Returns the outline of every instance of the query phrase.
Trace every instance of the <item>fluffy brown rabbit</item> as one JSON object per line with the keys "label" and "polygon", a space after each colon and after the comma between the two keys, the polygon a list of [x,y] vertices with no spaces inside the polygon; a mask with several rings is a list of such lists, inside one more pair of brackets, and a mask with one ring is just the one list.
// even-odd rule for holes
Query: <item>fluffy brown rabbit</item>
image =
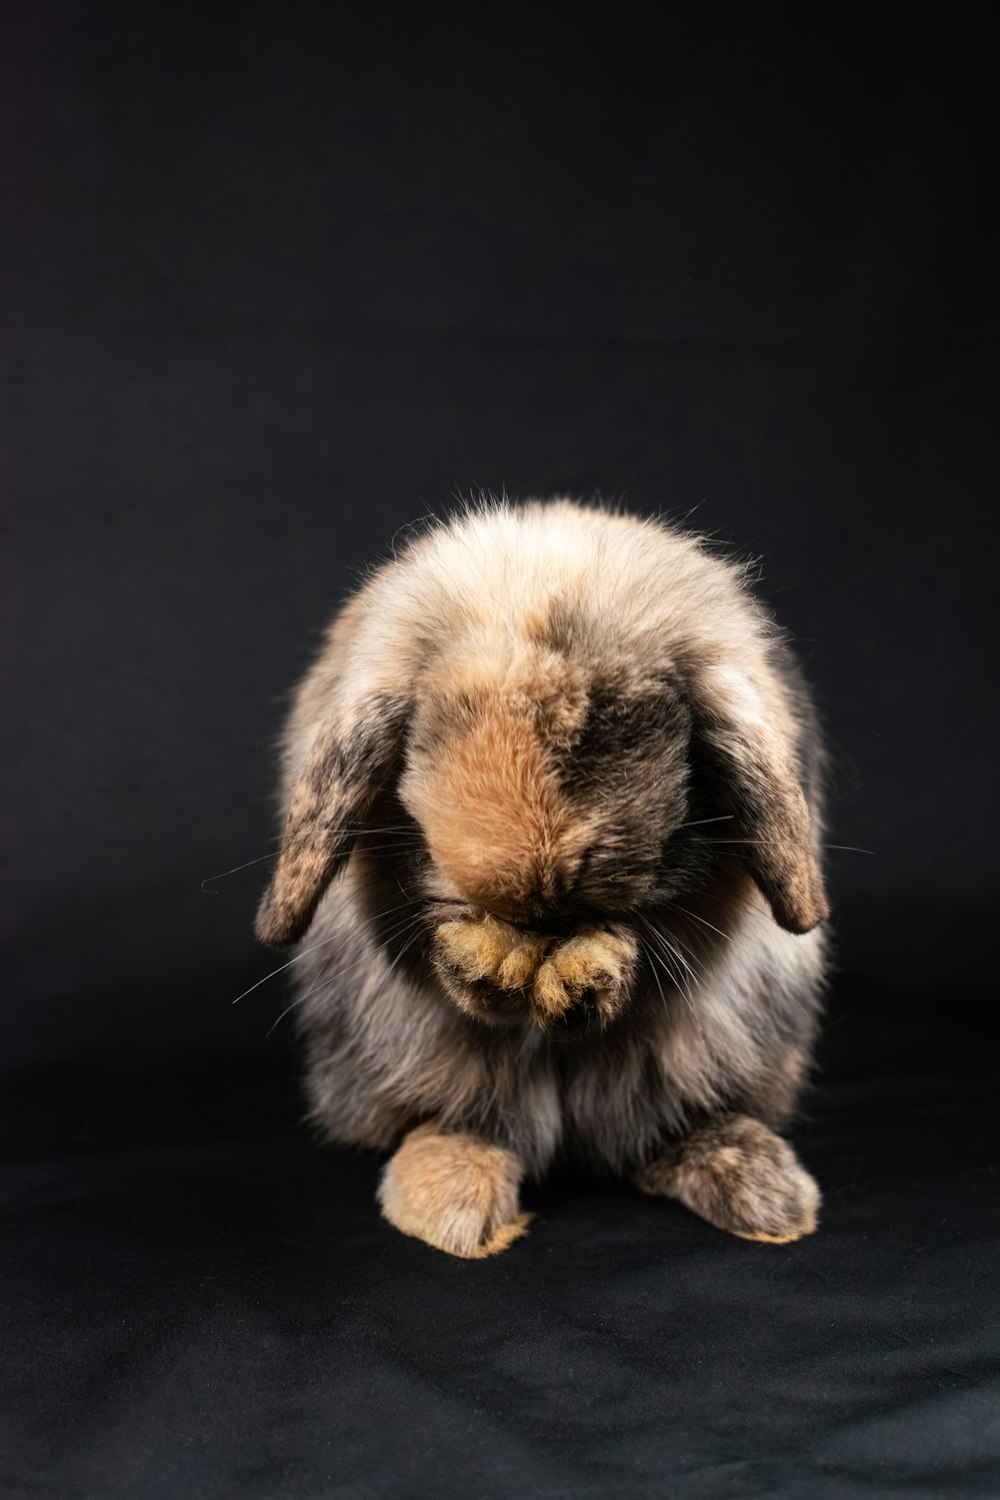
{"label": "fluffy brown rabbit", "polygon": [[374,573],[334,620],[319,656],[299,688],[284,736],[285,825],[278,868],[257,915],[257,936],[272,946],[305,941],[295,968],[312,1118],[329,1140],[394,1152],[383,1171],[378,1196],[384,1216],[399,1229],[460,1257],[496,1253],[525,1231],[518,1188],[565,1151],[632,1179],[644,1192],[674,1197],[721,1229],[755,1240],[792,1241],[816,1228],[819,1190],[775,1129],[788,1119],[809,1064],[824,975],[825,896],[820,868],[819,738],[808,696],[780,632],[747,589],[744,571],[671,526],[565,502],[485,505],[427,531]]}

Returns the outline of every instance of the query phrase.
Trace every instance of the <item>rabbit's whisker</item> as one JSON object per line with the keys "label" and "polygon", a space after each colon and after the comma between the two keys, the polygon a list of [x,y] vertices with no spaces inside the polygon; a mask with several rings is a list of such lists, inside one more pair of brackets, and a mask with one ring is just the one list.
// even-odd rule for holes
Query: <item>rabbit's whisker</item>
{"label": "rabbit's whisker", "polygon": [[679,912],[684,916],[696,921],[732,944],[751,957],[748,950],[742,947],[733,936],[675,901],[669,902],[673,909]]}
{"label": "rabbit's whisker", "polygon": [[[778,847],[797,847],[796,841],[792,840],[745,838],[712,838],[709,842],[713,845],[732,844],[773,846]],[[830,843],[824,843],[820,846],[827,849],[850,852],[856,852],[868,855],[874,855],[875,851],[857,846],[848,846]]]}
{"label": "rabbit's whisker", "polygon": [[336,940],[336,934],[303,950],[285,963],[270,972],[245,990],[230,1003],[234,1005],[244,998],[270,979],[291,967],[310,953]]}
{"label": "rabbit's whisker", "polygon": [[371,1003],[374,1004],[380,997],[393,972],[405,954],[420,935],[420,930],[418,926],[390,965],[376,994]]}
{"label": "rabbit's whisker", "polygon": [[[671,902],[672,907],[683,915],[722,937],[754,962],[758,963],[771,977],[780,983],[783,978],[772,967],[764,963],[759,956],[752,953],[735,939],[731,934],[724,931],[696,913],[692,912],[675,902]],[[747,910],[756,911],[754,907],[748,905]],[[763,917],[763,913],[756,913]]]}
{"label": "rabbit's whisker", "polygon": [[233,874],[269,859],[277,858],[279,852],[276,847],[269,852],[240,864],[233,868],[204,878],[201,882],[201,890],[207,894],[216,894],[206,889],[209,882],[223,879]]}
{"label": "rabbit's whisker", "polygon": [[[251,993],[265,982],[291,967],[309,954],[337,940],[339,933],[334,935],[304,949],[282,965],[273,970],[245,990],[230,1003],[234,1005]],[[380,913],[382,917],[392,914],[396,911],[402,910],[404,905],[413,905],[416,898],[410,898],[401,905]]]}
{"label": "rabbit's whisker", "polygon": [[[704,969],[697,953],[683,942],[676,932],[670,937],[661,929],[657,928],[643,916],[643,920],[668,952],[675,963],[679,964],[689,977],[686,988],[692,1012],[698,1020],[696,1009],[690,997],[693,987],[697,989],[699,997],[721,1023],[722,1018],[711,994],[710,987],[704,984]],[[698,973],[686,959],[680,949],[684,950],[702,971]],[[700,1019],[698,1023],[701,1030]]]}
{"label": "rabbit's whisker", "polygon": [[[280,850],[276,847],[269,852],[242,863],[225,871],[216,873],[204,878],[200,883],[201,890],[206,894],[217,894],[209,888],[210,883],[220,880],[265,861],[279,858]],[[424,848],[424,841],[417,832],[410,840],[393,840],[382,845],[373,846],[367,843],[362,846],[365,853],[371,853]],[[382,834],[394,832],[386,829],[373,829],[366,832]],[[367,830],[360,830],[355,836],[359,837]],[[409,832],[413,830],[399,830]]]}
{"label": "rabbit's whisker", "polygon": [[411,853],[423,848],[422,844],[415,843],[407,845],[395,844],[374,845],[365,845],[358,848],[355,852],[361,855],[368,855],[390,853]]}
{"label": "rabbit's whisker", "polygon": [[[703,918],[694,913],[684,913],[694,920],[722,936],[760,966],[763,971],[770,976],[779,987],[786,990],[788,983],[787,976],[781,974],[771,965],[764,962],[760,955],[754,955],[749,950],[744,948],[730,935],[714,927]],[[748,906],[747,910],[760,917],[767,923],[771,920],[752,906]],[[688,931],[687,935],[691,941],[695,940],[696,934]],[[696,935],[707,941],[707,933],[700,933]],[[684,908],[676,908],[683,912]]]}
{"label": "rabbit's whisker", "polygon": [[666,1008],[666,999],[661,982],[655,967],[655,954],[653,953],[647,940],[640,933],[639,938],[640,943],[651,963],[650,971],[656,983],[664,1008]]}
{"label": "rabbit's whisker", "polygon": [[[369,960],[374,955],[366,952],[362,957],[333,974],[323,973],[318,981],[282,1011],[265,1034],[265,1039],[269,1038],[281,1020],[316,992],[331,985],[337,980]],[[400,937],[412,927],[421,921],[422,913],[405,921],[388,935],[386,939],[373,950],[375,954],[381,952],[392,942]]]}
{"label": "rabbit's whisker", "polygon": [[680,831],[684,829],[733,819],[736,814],[729,814],[710,817],[683,823],[679,825],[676,831]]}
{"label": "rabbit's whisker", "polygon": [[[696,976],[677,951],[672,946],[664,933],[653,925],[644,915],[640,914],[642,920],[649,929],[657,943],[661,964],[676,990],[686,1002],[696,1022],[700,1026],[690,987],[691,980],[695,980]],[[679,960],[691,978],[686,981],[681,971],[674,967]],[[650,949],[651,955],[655,951]]]}
{"label": "rabbit's whisker", "polygon": [[665,1009],[667,1005],[666,997],[657,970],[657,966],[662,967],[675,990],[687,1004],[698,1030],[703,1034],[703,1028],[691,999],[663,958],[654,951],[647,939],[639,935],[639,939],[641,944],[651,962],[650,971],[653,977]]}
{"label": "rabbit's whisker", "polygon": [[[423,840],[419,830],[410,825],[380,826],[360,826],[345,825],[343,832],[358,838],[377,835],[408,834],[412,835],[410,842],[413,847],[422,847]],[[202,891],[209,895],[215,893],[207,889],[209,883],[222,879],[270,859],[279,857],[281,835],[277,835],[272,842],[276,846],[270,851],[224,871],[207,876],[200,882]],[[394,840],[378,848],[393,849],[406,847],[406,841]],[[376,852],[369,843],[364,845],[366,852]]]}
{"label": "rabbit's whisker", "polygon": [[364,837],[368,834],[420,834],[420,830],[415,823],[345,823],[345,832],[353,834],[358,838]]}

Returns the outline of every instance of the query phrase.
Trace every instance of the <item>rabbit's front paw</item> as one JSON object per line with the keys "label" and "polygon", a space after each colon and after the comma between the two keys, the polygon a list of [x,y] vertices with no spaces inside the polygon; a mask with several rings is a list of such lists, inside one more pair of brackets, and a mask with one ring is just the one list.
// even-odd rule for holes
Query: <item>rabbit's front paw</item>
{"label": "rabbit's front paw", "polygon": [[440,1250],[462,1258],[481,1258],[500,1252],[525,1233],[531,1215],[519,1211],[518,1192],[524,1169],[514,1153],[470,1134],[442,1132],[435,1124],[425,1124],[410,1132],[383,1170],[377,1196],[383,1215],[395,1228]]}
{"label": "rabbit's front paw", "polygon": [[561,1018],[573,1007],[581,1007],[602,1023],[611,1019],[621,1007],[633,975],[637,956],[637,946],[634,938],[626,932],[599,928],[587,928],[552,948],[537,971],[531,996],[533,1008],[541,1013],[542,1023]]}
{"label": "rabbit's front paw", "polygon": [[780,1243],[791,1242],[813,1232],[817,1228],[820,1193],[814,1178],[803,1168],[791,1147],[760,1121],[741,1115],[732,1115],[713,1122],[681,1141],[673,1143],[635,1175],[636,1184],[645,1192],[673,1197],[720,1229],[747,1239]]}
{"label": "rabbit's front paw", "polygon": [[519,928],[487,913],[475,920],[461,919],[442,923],[435,932],[438,970],[450,995],[467,1012],[492,1021],[528,1020],[543,1028],[572,1021],[603,1025],[617,1013],[626,998],[637,960],[637,940],[624,928],[586,927],[566,939]]}
{"label": "rabbit's front paw", "polygon": [[457,920],[444,923],[436,929],[439,952],[456,977],[468,984],[487,982],[504,991],[522,989],[530,985],[550,940],[487,914],[477,921]]}

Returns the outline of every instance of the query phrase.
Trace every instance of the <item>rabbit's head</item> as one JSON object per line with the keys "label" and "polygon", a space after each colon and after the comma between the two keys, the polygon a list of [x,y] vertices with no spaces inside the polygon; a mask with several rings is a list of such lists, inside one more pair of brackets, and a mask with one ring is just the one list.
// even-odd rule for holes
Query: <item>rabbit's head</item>
{"label": "rabbit's head", "polygon": [[414,918],[396,952],[401,964],[438,983],[463,1011],[493,1025],[529,1022],[546,1029],[605,1024],[624,1010],[644,965],[646,923],[673,907],[684,910],[737,862],[765,895],[776,921],[791,932],[806,932],[827,915],[822,883],[811,840],[810,819],[783,716],[793,712],[784,698],[776,719],[753,654],[747,666],[732,652],[721,654],[710,629],[660,630],[655,616],[631,628],[589,593],[559,580],[509,601],[501,619],[489,600],[477,611],[466,594],[459,614],[441,607],[436,635],[427,630],[425,597],[421,629],[386,619],[372,598],[368,620],[379,620],[376,670],[371,623],[343,631],[327,720],[316,731],[291,797],[278,869],[257,916],[260,939],[279,946],[302,938],[328,885],[348,861],[367,897],[376,939],[393,947],[380,913],[400,910]]}

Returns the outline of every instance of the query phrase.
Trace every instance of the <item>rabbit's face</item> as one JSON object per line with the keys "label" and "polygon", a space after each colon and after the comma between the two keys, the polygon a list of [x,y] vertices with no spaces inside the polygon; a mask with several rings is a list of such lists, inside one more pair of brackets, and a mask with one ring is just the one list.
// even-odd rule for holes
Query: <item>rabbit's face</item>
{"label": "rabbit's face", "polygon": [[[260,939],[282,947],[306,934],[324,892],[353,855],[375,948],[438,984],[463,1011],[494,1024],[526,1021],[547,1028],[606,1023],[623,1010],[649,965],[649,924],[738,882],[754,881],[779,924],[791,932],[807,932],[826,916],[826,902],[794,750],[797,734],[793,691],[781,687],[737,595],[713,596],[717,566],[684,553],[684,568],[698,568],[697,589],[663,592],[652,534],[648,576],[627,571],[638,566],[634,547],[610,569],[619,532],[613,521],[582,587],[579,578],[539,599],[537,558],[515,588],[501,559],[481,587],[451,577],[469,563],[464,551],[435,574],[430,542],[417,544],[398,593],[391,568],[384,576],[389,616],[360,594],[342,611],[330,639],[331,665],[314,674],[296,711],[309,733],[290,737],[288,765],[296,769],[277,872],[257,914]],[[381,915],[400,904],[419,910],[418,940],[409,931],[397,952]],[[573,553],[562,533],[544,554],[553,566]],[[365,837],[403,822],[401,845]]]}
{"label": "rabbit's face", "polygon": [[431,960],[447,993],[465,1012],[495,1024],[523,1021],[563,1029],[606,1023],[625,1006],[641,960],[641,914],[695,881],[703,868],[683,830],[689,801],[690,714],[675,684],[628,674],[591,674],[546,651],[535,651],[493,669],[433,684],[413,716],[398,797],[421,830],[427,853],[422,883],[431,903]]}

